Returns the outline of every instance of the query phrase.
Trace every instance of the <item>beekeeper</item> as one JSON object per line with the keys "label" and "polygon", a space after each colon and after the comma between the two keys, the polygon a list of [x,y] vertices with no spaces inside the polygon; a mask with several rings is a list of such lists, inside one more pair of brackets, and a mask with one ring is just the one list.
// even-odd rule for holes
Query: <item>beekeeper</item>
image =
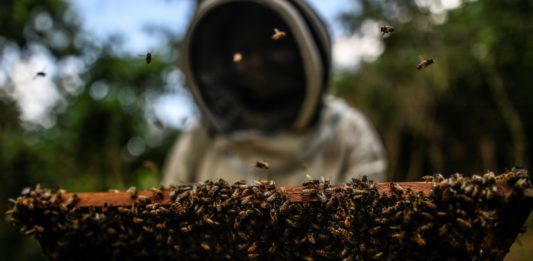
{"label": "beekeeper", "polygon": [[[306,180],[306,175],[329,178],[332,183],[348,182],[352,177],[368,176],[372,180],[381,181],[385,180],[386,162],[383,146],[374,128],[362,113],[339,99],[327,94],[331,71],[331,40],[324,23],[306,1],[294,0],[206,0],[201,3],[194,16],[184,40],[181,54],[182,68],[186,76],[188,87],[201,113],[201,118],[197,125],[181,135],[169,153],[164,171],[163,185],[222,178],[230,182],[241,180],[274,179],[277,185],[298,185]],[[268,162],[268,168],[256,168],[257,161]]]}

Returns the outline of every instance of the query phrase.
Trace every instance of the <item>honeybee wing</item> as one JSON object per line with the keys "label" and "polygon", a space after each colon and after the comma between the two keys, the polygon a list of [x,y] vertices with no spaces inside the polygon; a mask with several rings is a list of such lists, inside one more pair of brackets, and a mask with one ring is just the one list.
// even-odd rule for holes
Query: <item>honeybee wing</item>
{"label": "honeybee wing", "polygon": [[420,62],[424,61],[425,60],[424,56],[420,55],[418,57]]}

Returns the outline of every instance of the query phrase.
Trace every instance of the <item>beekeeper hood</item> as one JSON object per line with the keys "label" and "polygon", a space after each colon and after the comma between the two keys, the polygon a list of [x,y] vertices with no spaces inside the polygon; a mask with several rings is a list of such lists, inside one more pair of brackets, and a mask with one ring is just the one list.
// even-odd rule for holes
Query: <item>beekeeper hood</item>
{"label": "beekeeper hood", "polygon": [[[192,94],[210,129],[218,133],[232,133],[241,131],[258,130],[264,133],[275,133],[281,131],[303,131],[315,122],[322,103],[321,98],[327,87],[330,73],[331,53],[330,55],[331,42],[324,23],[305,1],[295,0],[206,0],[201,3],[192,21],[183,43],[183,68]],[[285,37],[276,41],[272,38],[275,28],[285,33]]]}

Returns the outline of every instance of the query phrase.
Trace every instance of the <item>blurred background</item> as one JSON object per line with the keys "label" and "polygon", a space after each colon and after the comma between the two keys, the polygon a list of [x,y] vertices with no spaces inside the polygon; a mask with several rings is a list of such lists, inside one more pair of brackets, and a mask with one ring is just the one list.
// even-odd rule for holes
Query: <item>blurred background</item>
{"label": "blurred background", "polygon": [[[184,86],[184,78],[179,68],[180,42],[199,0],[137,0],[133,1],[77,0],[2,0],[0,5],[0,211],[3,215],[8,207],[8,198],[16,197],[23,187],[38,184],[53,188],[64,188],[70,191],[106,191],[110,189],[125,189],[133,185],[143,189],[159,185],[161,167],[168,149],[179,135],[197,120],[198,113]],[[327,1],[311,0],[330,27],[334,43],[335,76],[330,91],[366,113],[377,129],[386,146],[389,163],[388,176],[389,180],[418,180],[421,176],[439,172],[448,175],[455,172],[470,174],[488,171],[500,172],[515,166],[530,168],[532,163],[533,119],[533,77],[533,0],[486,1],[464,0],[417,0],[413,1],[353,0]],[[38,245],[4,221],[0,225],[0,260],[42,260]],[[529,231],[519,237],[507,260],[533,260],[533,221],[531,216],[528,222]],[[435,59],[435,64],[422,71],[415,70],[421,56]],[[390,37],[382,37],[379,26],[391,24],[397,29]],[[154,55],[152,63],[146,64],[144,56],[148,51]]]}

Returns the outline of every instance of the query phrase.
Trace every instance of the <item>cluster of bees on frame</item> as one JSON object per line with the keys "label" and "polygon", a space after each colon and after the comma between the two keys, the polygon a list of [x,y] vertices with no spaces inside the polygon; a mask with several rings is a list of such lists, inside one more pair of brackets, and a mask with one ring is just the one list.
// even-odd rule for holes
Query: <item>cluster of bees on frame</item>
{"label": "cluster of bees on frame", "polygon": [[[433,187],[430,194],[416,193],[397,183],[389,183],[388,193],[380,193],[375,183],[365,178],[355,179],[346,184],[331,186],[328,180],[307,180],[299,191],[277,186],[271,181],[261,180],[250,186],[241,181],[231,184],[221,179],[189,185],[154,188],[148,193],[138,193],[134,186],[123,195],[130,200],[129,205],[77,207],[79,199],[74,193],[69,199],[61,196],[64,191],[53,191],[39,187],[24,189],[7,212],[7,219],[24,233],[38,240],[46,256],[51,259],[135,259],[146,258],[171,259],[255,260],[259,259],[288,260],[300,259],[307,260],[335,259],[340,260],[391,260],[418,259],[441,260],[503,259],[504,252],[495,245],[487,249],[482,246],[487,235],[501,224],[504,211],[502,207],[520,203],[525,189],[531,187],[527,170],[514,170],[498,176],[490,173],[468,177],[456,173],[447,179],[437,175],[425,178]],[[511,191],[504,195],[498,188],[497,182],[507,184]]]}
{"label": "cluster of bees on frame", "polygon": [[[434,59],[432,58],[427,59],[421,56],[419,57],[420,61],[417,65],[417,70],[421,70],[424,69],[434,63]],[[382,33],[382,37],[384,37],[388,36],[394,32],[395,30],[396,29],[392,26],[390,25],[380,26],[380,32]]]}

